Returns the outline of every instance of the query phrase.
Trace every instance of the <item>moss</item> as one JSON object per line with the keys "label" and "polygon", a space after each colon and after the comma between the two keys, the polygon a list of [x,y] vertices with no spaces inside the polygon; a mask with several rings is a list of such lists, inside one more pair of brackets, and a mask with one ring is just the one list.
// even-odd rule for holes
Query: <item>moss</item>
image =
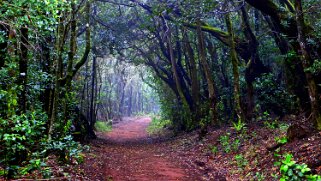
{"label": "moss", "polygon": [[[229,37],[228,33],[223,31],[218,28],[216,28],[208,24],[204,23],[202,23],[201,29],[206,32],[210,33],[210,34],[218,39],[224,43],[224,44],[229,45],[229,40],[228,36]],[[197,24],[184,24],[188,27],[195,29],[197,28]]]}
{"label": "moss", "polygon": [[317,130],[321,130],[321,117],[320,115],[317,119],[316,117],[316,124]]}

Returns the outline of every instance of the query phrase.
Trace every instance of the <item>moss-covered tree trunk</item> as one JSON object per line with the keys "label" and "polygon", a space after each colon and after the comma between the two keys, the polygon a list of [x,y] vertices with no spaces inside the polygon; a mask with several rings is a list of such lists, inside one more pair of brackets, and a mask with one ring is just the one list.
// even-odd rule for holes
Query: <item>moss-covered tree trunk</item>
{"label": "moss-covered tree trunk", "polygon": [[58,104],[60,91],[61,87],[60,82],[63,72],[63,58],[62,58],[64,42],[65,38],[65,32],[64,17],[61,17],[59,21],[59,25],[58,25],[56,37],[57,37],[55,44],[55,50],[57,51],[57,55],[55,57],[56,70],[55,71],[55,85],[52,98],[52,105],[51,112],[48,125],[48,138],[50,141],[53,132],[54,130],[54,124],[57,117]]}
{"label": "moss-covered tree trunk", "polygon": [[166,40],[167,42],[168,48],[170,59],[172,70],[174,78],[176,85],[176,87],[180,96],[181,102],[182,100],[184,105],[185,103],[187,106],[187,102],[184,95],[182,87],[180,81],[181,83],[181,78],[178,73],[177,66],[177,62],[176,64],[174,53],[172,44],[171,39],[171,32],[168,26],[169,25],[166,25],[168,29],[167,30]]}
{"label": "moss-covered tree trunk", "polygon": [[282,55],[285,55],[284,66],[284,71],[287,87],[290,92],[298,97],[299,101],[300,108],[303,110],[310,109],[309,98],[309,94],[304,85],[307,85],[307,83],[305,75],[302,66],[300,58],[297,56],[292,56],[293,52],[297,52],[294,48],[286,39],[280,32],[279,28],[274,24],[270,17],[266,16],[264,16],[265,19],[269,26],[271,30],[272,36]]}
{"label": "moss-covered tree trunk", "polygon": [[194,122],[200,117],[199,112],[200,94],[200,88],[198,76],[198,67],[195,58],[194,51],[190,43],[190,42],[187,31],[185,30],[183,30],[184,49],[187,54],[186,58],[186,62],[187,60],[189,66],[189,70],[191,81],[191,93],[194,105],[193,103],[193,106]]}
{"label": "moss-covered tree trunk", "polygon": [[[301,0],[295,0],[296,17],[298,36],[298,41],[300,45],[301,51],[301,58],[302,58],[301,62],[304,69],[306,69],[310,67],[312,61],[311,56],[307,47],[307,43],[306,36],[304,30],[304,15],[302,9],[302,4]],[[311,106],[311,111],[312,117],[314,120],[316,124],[316,128],[321,131],[321,117],[319,104],[317,86],[315,81],[310,71],[305,71],[305,75],[307,80],[309,94],[310,98]]]}
{"label": "moss-covered tree trunk", "polygon": [[[71,6],[72,11],[71,20],[69,24],[67,22],[68,27],[65,26],[65,18],[63,15],[58,26],[56,45],[55,48],[57,52],[56,63],[57,66],[56,71],[55,89],[53,95],[53,103],[48,128],[48,134],[50,139],[53,132],[55,122],[57,118],[57,114],[59,106],[59,102],[61,101],[61,97],[63,97],[65,101],[69,101],[65,99],[68,98],[68,94],[71,90],[71,81],[78,71],[84,64],[87,60],[88,56],[90,52],[91,45],[90,38],[90,17],[90,3],[91,2],[87,1],[85,9],[86,25],[85,42],[85,50],[81,58],[76,62],[74,56],[77,50],[76,45],[76,35],[77,23],[75,18],[76,6],[76,1],[72,1]],[[70,46],[68,54],[67,71],[66,69],[65,74],[63,74],[64,70],[63,61],[64,48],[66,36],[69,31],[70,33]],[[65,116],[64,119],[66,121],[68,117],[67,102],[64,102],[63,106]],[[66,88],[63,95],[65,96],[60,96],[63,89],[61,88]],[[88,135],[94,132],[88,129]],[[73,65],[75,61],[75,65]]]}
{"label": "moss-covered tree trunk", "polygon": [[234,34],[233,29],[230,18],[229,14],[228,12],[225,16],[226,23],[229,35],[230,35],[230,53],[232,64],[233,74],[234,84],[233,82],[234,97],[234,101],[235,111],[239,120],[243,122],[245,121],[245,119],[243,111],[241,108],[241,104],[240,87],[240,78],[238,66],[238,59],[237,54],[235,48]]}
{"label": "moss-covered tree trunk", "polygon": [[[91,88],[90,105],[90,118],[89,123],[90,127],[91,131],[94,130],[94,126],[96,122],[95,105],[95,85],[96,79],[95,81],[96,75],[96,62],[97,58],[95,54],[93,57],[92,63],[92,67],[91,84]],[[122,91],[122,95],[121,102],[123,101],[124,97],[124,91]],[[90,136],[94,136],[91,138],[93,138],[97,137],[93,135]]]}
{"label": "moss-covered tree trunk", "polygon": [[76,39],[77,22],[76,19],[76,5],[74,0],[72,0],[71,3],[71,7],[72,11],[71,12],[70,31],[69,51],[68,54],[67,73],[67,75],[64,96],[64,124],[67,124],[68,118],[69,120],[69,115],[68,113],[69,109],[68,102],[71,90],[72,75],[73,63],[74,58],[76,51],[76,44],[77,46]]}
{"label": "moss-covered tree trunk", "polygon": [[211,73],[210,67],[207,61],[206,56],[206,49],[204,35],[201,28],[200,20],[198,18],[197,23],[198,23],[197,30],[198,43],[200,59],[200,63],[204,71],[205,76],[208,88],[208,90],[209,96],[208,94],[209,100],[210,112],[212,119],[210,125],[217,125],[218,123],[217,103],[217,99],[215,91],[215,85],[214,80]]}

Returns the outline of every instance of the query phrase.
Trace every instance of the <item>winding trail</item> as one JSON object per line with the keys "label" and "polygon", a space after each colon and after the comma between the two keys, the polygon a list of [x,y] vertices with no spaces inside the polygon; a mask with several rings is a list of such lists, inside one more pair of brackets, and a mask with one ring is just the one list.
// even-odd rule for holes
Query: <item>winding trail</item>
{"label": "winding trail", "polygon": [[98,133],[99,139],[95,140],[91,145],[92,152],[86,159],[85,172],[91,176],[90,180],[102,180],[125,181],[177,181],[200,180],[198,176],[194,174],[187,168],[172,154],[166,154],[171,152],[167,142],[162,141],[158,141],[149,137],[146,131],[151,119],[147,117],[141,117],[139,118],[126,118],[121,122],[115,125],[110,133]]}

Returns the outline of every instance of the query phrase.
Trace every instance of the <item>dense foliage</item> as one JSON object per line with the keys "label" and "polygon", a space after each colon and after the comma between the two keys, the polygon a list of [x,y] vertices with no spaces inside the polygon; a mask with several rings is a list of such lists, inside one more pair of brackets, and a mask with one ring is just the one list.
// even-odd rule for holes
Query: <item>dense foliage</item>
{"label": "dense foliage", "polygon": [[[178,1],[172,2],[148,1],[144,2],[131,0],[124,3],[113,4],[98,3],[98,24],[103,28],[114,27],[110,29],[111,48],[137,64],[143,64],[153,69],[153,81],[157,88],[160,97],[164,118],[173,120],[176,128],[182,130],[189,130],[211,126],[238,120],[244,121],[254,119],[261,113],[266,111],[273,115],[277,116],[304,111],[313,116],[310,117],[316,128],[320,129],[319,80],[320,37],[318,33],[320,16],[316,12],[320,8],[316,1],[303,2],[299,1],[253,1],[249,0],[244,2],[230,1]],[[115,7],[116,4],[120,7],[116,10],[110,9],[105,12],[105,7]],[[105,17],[114,17],[114,21],[106,20]],[[124,29],[127,24],[128,28]]]}
{"label": "dense foliage", "polygon": [[[63,23],[63,18],[70,18],[71,13],[75,2],[59,1],[49,1],[26,0],[22,1],[0,1],[0,45],[1,49],[0,54],[0,100],[1,104],[0,119],[0,166],[6,170],[0,170],[0,175],[10,178],[15,176],[16,174],[23,175],[29,174],[32,170],[38,170],[43,177],[50,177],[50,171],[46,164],[45,160],[49,154],[56,154],[61,161],[69,161],[73,158],[77,158],[80,151],[78,143],[73,141],[71,136],[69,136],[71,123],[74,118],[69,110],[63,114],[63,104],[56,107],[60,112],[53,122],[49,122],[53,115],[59,113],[53,110],[54,102],[58,102],[63,103],[68,106],[72,106],[76,103],[72,97],[72,93],[68,93],[68,97],[64,97],[64,92],[59,91],[57,97],[53,96],[54,91],[58,89],[54,83],[57,79],[54,72],[57,72],[57,57],[62,56],[66,63],[65,55],[68,53],[61,52],[57,49],[64,49],[67,45],[57,43],[57,25]],[[68,119],[63,118],[68,114]],[[55,131],[48,131],[53,128]]]}
{"label": "dense foliage", "polygon": [[[224,0],[180,0],[176,1],[140,0],[115,1],[105,0],[18,0],[0,0],[0,166],[4,171],[0,170],[0,174],[9,178],[19,174],[27,174],[34,170],[39,170],[45,178],[50,175],[44,161],[49,154],[55,154],[63,161],[69,161],[73,158],[79,158],[79,144],[72,139],[79,140],[97,138],[94,131],[96,120],[107,122],[118,117],[151,112],[157,113],[161,109],[162,119],[177,131],[189,131],[200,129],[201,138],[211,127],[217,127],[223,124],[232,124],[241,133],[247,122],[256,120],[265,115],[276,117],[303,112],[317,130],[321,130],[320,83],[321,63],[321,27],[320,2],[316,0],[300,1],[302,0],[246,0],[242,1]],[[227,134],[219,139],[223,147],[231,145]],[[295,164],[293,173],[302,168]],[[265,124],[272,126],[272,119]],[[240,162],[244,158],[237,156]]]}

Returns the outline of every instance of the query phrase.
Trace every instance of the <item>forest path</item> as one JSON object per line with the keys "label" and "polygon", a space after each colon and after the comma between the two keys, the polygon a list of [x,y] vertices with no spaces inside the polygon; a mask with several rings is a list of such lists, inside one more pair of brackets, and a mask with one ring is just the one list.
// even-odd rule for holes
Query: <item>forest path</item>
{"label": "forest path", "polygon": [[108,133],[98,133],[98,139],[91,143],[91,156],[87,156],[84,168],[87,176],[90,175],[90,180],[111,180],[116,181],[121,180],[128,181],[132,180],[147,181],[165,181],[178,180],[182,181],[189,180],[200,180],[199,176],[197,176],[175,157],[175,154],[171,154],[172,152],[170,142],[164,141],[158,141],[152,138],[147,134],[146,129],[151,121],[150,117],[141,117],[137,118],[126,118],[121,122],[113,126],[113,130]]}

